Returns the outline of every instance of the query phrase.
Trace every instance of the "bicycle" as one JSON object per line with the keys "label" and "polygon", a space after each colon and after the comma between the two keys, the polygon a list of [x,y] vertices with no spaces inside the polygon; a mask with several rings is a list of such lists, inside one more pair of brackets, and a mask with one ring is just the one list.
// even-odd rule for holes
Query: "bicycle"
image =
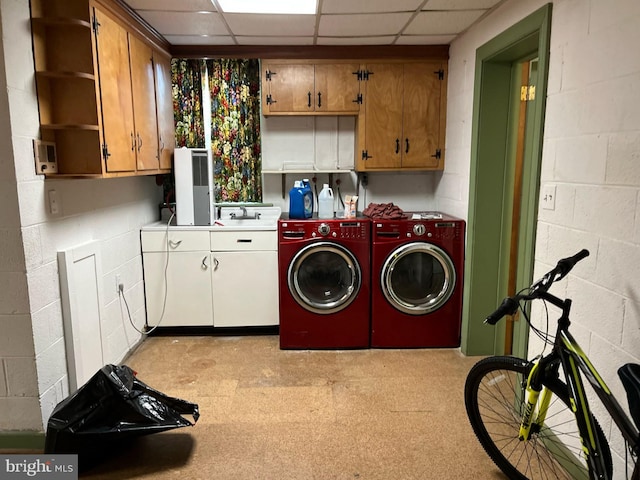
{"label": "bicycle", "polygon": [[[515,295],[504,299],[498,309],[486,318],[485,323],[494,326],[504,315],[513,315],[520,309],[529,326],[546,343],[542,353],[531,361],[510,356],[492,356],[479,361],[469,372],[465,386],[465,403],[468,417],[475,434],[487,453],[498,467],[511,479],[565,478],[570,479],[611,479],[613,472],[612,455],[606,436],[591,411],[584,387],[583,377],[587,379],[621,433],[625,441],[625,461],[628,478],[629,452],[634,465],[632,479],[640,480],[640,465],[637,459],[640,448],[640,364],[627,364],[619,368],[618,372],[628,397],[631,420],[626,414],[589,359],[569,331],[571,299],[561,299],[547,292],[551,285],[565,277],[577,263],[589,255],[588,250],[582,250],[573,256],[562,259],[538,281]],[[540,299],[561,309],[555,337],[535,328],[521,303]],[[551,352],[543,355],[547,344],[552,346]]]}

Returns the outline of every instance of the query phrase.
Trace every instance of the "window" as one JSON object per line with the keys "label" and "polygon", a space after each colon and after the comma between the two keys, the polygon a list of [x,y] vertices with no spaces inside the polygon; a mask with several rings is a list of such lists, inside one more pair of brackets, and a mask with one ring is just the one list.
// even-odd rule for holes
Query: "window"
{"label": "window", "polygon": [[176,129],[176,147],[211,148],[214,165],[215,202],[258,202],[262,200],[260,131],[259,60],[229,59],[203,60],[183,59],[173,59],[172,64],[174,118]]}

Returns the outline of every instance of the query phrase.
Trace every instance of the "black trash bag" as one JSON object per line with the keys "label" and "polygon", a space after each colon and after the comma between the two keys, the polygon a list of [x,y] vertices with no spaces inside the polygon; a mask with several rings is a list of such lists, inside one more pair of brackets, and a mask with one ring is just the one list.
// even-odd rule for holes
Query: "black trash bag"
{"label": "black trash bag", "polygon": [[[71,395],[57,405],[48,421],[45,443],[45,453],[78,454],[81,470],[104,458],[106,452],[113,452],[129,439],[177,428],[194,425],[199,417],[198,405],[184,400],[170,397],[154,389],[137,379],[132,369],[125,365],[120,366],[106,365],[72,395]],[[192,415],[193,423],[186,419],[181,415]]]}

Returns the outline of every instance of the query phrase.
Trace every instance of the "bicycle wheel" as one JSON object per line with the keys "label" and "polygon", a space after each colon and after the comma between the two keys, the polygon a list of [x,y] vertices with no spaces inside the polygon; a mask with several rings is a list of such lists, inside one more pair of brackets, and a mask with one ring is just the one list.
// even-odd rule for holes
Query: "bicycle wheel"
{"label": "bicycle wheel", "polygon": [[[550,379],[543,384],[554,393],[544,426],[538,432],[533,433],[528,441],[519,441],[519,431],[525,400],[526,381],[532,365],[524,360],[512,357],[491,357],[480,361],[469,372],[465,386],[465,404],[471,425],[483,448],[501,470],[511,479],[590,479],[590,470],[583,453],[577,424],[569,403],[568,386],[558,379]],[[609,475],[612,471],[612,461],[609,446],[600,426],[595,422],[596,430]]]}

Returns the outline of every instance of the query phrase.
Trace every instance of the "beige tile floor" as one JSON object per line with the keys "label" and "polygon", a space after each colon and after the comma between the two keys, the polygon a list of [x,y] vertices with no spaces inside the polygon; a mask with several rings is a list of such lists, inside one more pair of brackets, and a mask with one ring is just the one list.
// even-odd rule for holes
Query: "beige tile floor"
{"label": "beige tile floor", "polygon": [[148,338],[125,363],[135,370],[142,381],[162,392],[199,404],[201,416],[197,425],[137,439],[133,445],[83,474],[81,478],[104,479],[217,479],[314,480],[337,479],[386,480],[435,479],[503,479],[477,442],[468,424],[463,402],[463,387],[467,371],[479,358],[466,358],[457,349],[284,351],[279,349],[278,336],[163,336]]}

